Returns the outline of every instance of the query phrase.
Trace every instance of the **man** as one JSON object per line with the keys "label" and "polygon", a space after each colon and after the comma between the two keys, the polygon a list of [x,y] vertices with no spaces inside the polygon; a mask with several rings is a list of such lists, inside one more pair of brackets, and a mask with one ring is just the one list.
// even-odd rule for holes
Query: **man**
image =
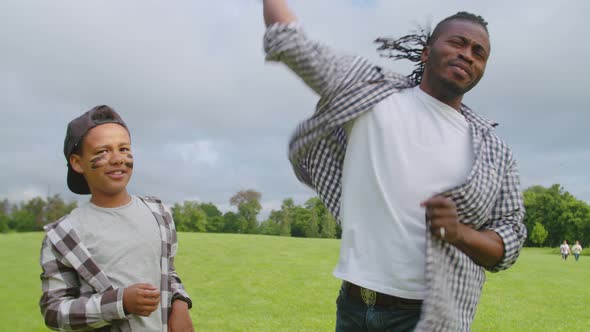
{"label": "man", "polygon": [[570,253],[570,248],[568,242],[567,244],[567,240],[564,240],[562,244],[560,246],[560,251],[562,259],[563,262],[567,261],[567,259]]}
{"label": "man", "polygon": [[359,57],[339,55],[320,43],[308,40],[284,0],[264,0],[264,16],[267,27],[264,42],[268,60],[284,62],[321,96],[315,114],[299,125],[290,142],[289,157],[298,179],[313,188],[343,227],[339,261],[333,274],[344,281],[337,300],[336,331],[469,331],[485,279],[484,268],[494,272],[510,267],[517,258],[527,235],[522,221],[524,210],[517,169],[510,148],[493,133],[494,123],[482,118],[462,103],[462,96],[477,84],[483,75],[491,49],[485,20],[463,11],[440,22],[429,37],[408,36],[396,41],[384,41],[384,48],[400,52],[410,51],[405,56],[391,55],[395,58],[413,58],[406,41],[423,46],[417,54],[420,69],[412,75],[415,80],[390,72]]}
{"label": "man", "polygon": [[579,242],[580,241],[576,241],[573,247],[572,248],[572,252],[574,255],[576,261],[580,260],[579,259],[579,257],[582,251],[582,247]]}
{"label": "man", "polygon": [[45,226],[46,233],[41,251],[42,283],[43,294],[39,302],[47,327],[57,330],[134,331],[193,331],[192,323],[188,310],[193,305],[174,269],[174,259],[177,249],[177,238],[170,211],[157,198],[133,196],[128,193],[126,188],[132,176],[133,168],[130,134],[126,125],[118,114],[110,107],[102,105],[92,109],[69,123],[64,145],[64,152],[68,165],[67,183],[70,190],[78,194],[91,194],[90,201],[54,223]]}

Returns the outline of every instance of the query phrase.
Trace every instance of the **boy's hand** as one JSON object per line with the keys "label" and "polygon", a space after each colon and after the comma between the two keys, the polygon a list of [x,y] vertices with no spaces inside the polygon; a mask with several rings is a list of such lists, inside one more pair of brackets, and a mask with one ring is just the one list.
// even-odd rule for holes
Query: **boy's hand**
{"label": "boy's hand", "polygon": [[123,295],[123,306],[126,314],[134,314],[146,317],[156,310],[160,302],[160,291],[151,284],[143,283],[138,283],[125,288]]}

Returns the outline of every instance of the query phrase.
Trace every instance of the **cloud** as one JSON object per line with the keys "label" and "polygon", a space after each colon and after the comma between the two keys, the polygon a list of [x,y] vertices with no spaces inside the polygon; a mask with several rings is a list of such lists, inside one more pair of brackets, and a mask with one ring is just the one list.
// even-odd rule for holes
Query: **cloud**
{"label": "cloud", "polygon": [[194,166],[205,165],[209,167],[214,167],[219,160],[219,153],[214,146],[213,142],[209,140],[202,140],[189,143],[183,143],[179,145],[170,144],[169,149],[172,156],[179,156],[183,163]]}
{"label": "cloud", "polygon": [[[67,122],[97,104],[109,104],[119,111],[131,129],[136,165],[130,191],[161,196],[166,202],[173,203],[196,197],[222,206],[239,189],[251,188],[262,192],[266,212],[289,196],[302,203],[314,193],[295,179],[286,157],[286,144],[296,124],[313,112],[317,97],[283,66],[265,63],[262,49],[263,21],[260,1],[235,0],[217,1],[177,1],[173,4],[155,1],[66,1],[56,2],[7,0],[0,2],[0,49],[4,58],[0,65],[0,107],[3,116],[0,122],[0,185],[0,196],[16,201],[28,199],[32,193],[59,193],[67,199],[87,199],[70,193],[65,184],[65,161],[61,151]],[[589,27],[584,16],[590,5],[581,1],[541,2],[531,0],[486,2],[458,1],[323,0],[290,2],[309,36],[324,41],[339,51],[359,54],[401,72],[409,72],[410,65],[379,58],[372,41],[379,36],[399,36],[428,21],[435,22],[462,9],[480,13],[488,20],[493,51],[484,79],[464,100],[477,111],[501,123],[498,132],[512,146],[521,167],[523,184],[560,182],[574,195],[590,202],[590,179],[586,169],[590,140],[586,139],[590,114],[585,89],[590,83],[588,70],[581,59],[590,57],[590,49],[584,39]]]}

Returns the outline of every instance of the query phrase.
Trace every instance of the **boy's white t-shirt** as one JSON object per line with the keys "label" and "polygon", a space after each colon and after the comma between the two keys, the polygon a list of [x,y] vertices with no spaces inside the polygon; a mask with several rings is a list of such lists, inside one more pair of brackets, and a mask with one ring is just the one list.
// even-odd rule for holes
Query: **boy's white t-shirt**
{"label": "boy's white t-shirt", "polygon": [[[82,243],[86,246],[100,268],[110,280],[114,288],[123,288],[138,283],[149,283],[161,291],[161,241],[158,224],[150,209],[136,196],[132,196],[131,201],[124,206],[113,208],[103,208],[89,202],[82,205],[71,213],[69,219],[79,235]],[[147,317],[131,314],[130,323],[133,331],[161,331],[162,325],[161,308],[159,307]]]}

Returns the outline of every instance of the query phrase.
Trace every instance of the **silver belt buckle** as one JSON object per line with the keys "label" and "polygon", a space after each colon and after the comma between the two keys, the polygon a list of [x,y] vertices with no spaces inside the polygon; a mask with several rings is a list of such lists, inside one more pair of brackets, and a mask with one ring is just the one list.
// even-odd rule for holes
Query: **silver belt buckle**
{"label": "silver belt buckle", "polygon": [[376,301],[376,292],[372,290],[361,287],[360,288],[361,297],[363,301],[367,306],[372,307],[375,305]]}

